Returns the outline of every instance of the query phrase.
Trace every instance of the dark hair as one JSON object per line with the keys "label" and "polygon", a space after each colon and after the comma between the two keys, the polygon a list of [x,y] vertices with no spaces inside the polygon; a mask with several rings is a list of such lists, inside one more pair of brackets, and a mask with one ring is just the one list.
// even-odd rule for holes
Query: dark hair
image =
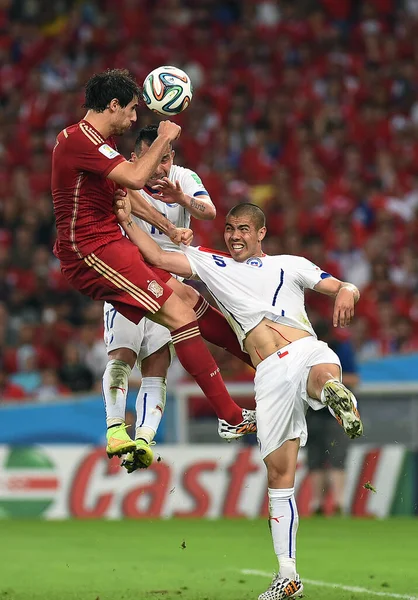
{"label": "dark hair", "polygon": [[242,203],[233,207],[228,213],[226,217],[226,221],[230,217],[249,216],[252,220],[257,230],[258,230],[266,226],[266,221],[264,212],[256,205],[251,203]]}
{"label": "dark hair", "polygon": [[155,141],[158,136],[158,125],[152,124],[140,129],[139,133],[136,139],[134,148],[135,154],[139,154],[141,148],[141,144],[144,142],[147,146],[151,146],[151,144]]}
{"label": "dark hair", "polygon": [[105,71],[94,75],[88,80],[85,86],[85,102],[82,107],[102,113],[113,99],[117,99],[121,107],[125,107],[132,101],[134,97],[140,97],[141,91],[132,74],[127,69],[109,69]]}

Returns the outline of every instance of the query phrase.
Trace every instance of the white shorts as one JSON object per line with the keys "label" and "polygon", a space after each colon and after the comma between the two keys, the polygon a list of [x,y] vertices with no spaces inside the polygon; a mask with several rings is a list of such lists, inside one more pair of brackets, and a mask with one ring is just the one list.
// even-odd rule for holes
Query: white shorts
{"label": "white shorts", "polygon": [[339,364],[341,374],[341,366],[339,358],[334,351],[329,348],[327,344],[311,336],[300,339],[286,346],[281,350],[269,356],[257,366],[255,378],[255,391],[258,440],[261,453],[263,459],[279,447],[286,441],[291,439],[300,438],[300,446],[305,446],[307,439],[307,426],[305,416],[308,406],[316,410],[322,409],[325,405],[307,395],[307,384],[310,368],[315,365],[326,363]]}
{"label": "white shorts", "polygon": [[120,348],[128,348],[135,352],[138,358],[138,366],[146,358],[167,344],[171,344],[171,336],[170,332],[167,328],[152,321],[145,317],[136,325],[122,315],[109,303],[104,302],[104,340],[106,347],[107,353]]}

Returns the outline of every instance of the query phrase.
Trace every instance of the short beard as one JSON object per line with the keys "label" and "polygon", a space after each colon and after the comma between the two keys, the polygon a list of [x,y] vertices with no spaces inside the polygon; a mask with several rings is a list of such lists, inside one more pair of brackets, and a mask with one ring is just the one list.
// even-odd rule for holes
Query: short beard
{"label": "short beard", "polygon": [[115,127],[114,127],[111,135],[114,136],[122,136],[125,132],[129,130],[130,126],[123,128],[121,126],[117,126]]}

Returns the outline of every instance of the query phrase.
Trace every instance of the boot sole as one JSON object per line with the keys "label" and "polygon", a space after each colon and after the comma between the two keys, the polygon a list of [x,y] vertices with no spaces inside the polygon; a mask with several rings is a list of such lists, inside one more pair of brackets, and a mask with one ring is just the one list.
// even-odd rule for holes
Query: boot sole
{"label": "boot sole", "polygon": [[[153,460],[153,456],[152,452],[150,457],[149,454],[144,448],[136,449],[128,454],[122,462],[121,466],[125,468],[129,474],[139,469],[145,469],[152,465]],[[143,460],[144,457],[147,460]]]}
{"label": "boot sole", "polygon": [[[280,596],[282,600],[290,598],[299,598],[303,597],[303,592],[304,588],[302,583],[300,587],[296,592],[294,592],[290,595]],[[286,590],[281,590],[281,594],[285,593],[286,595]]]}
{"label": "boot sole", "polygon": [[338,421],[348,436],[352,439],[358,438],[363,435],[363,425],[358,411],[353,400],[354,395],[346,388],[334,382],[327,382],[324,387],[325,404],[331,408],[334,412]]}

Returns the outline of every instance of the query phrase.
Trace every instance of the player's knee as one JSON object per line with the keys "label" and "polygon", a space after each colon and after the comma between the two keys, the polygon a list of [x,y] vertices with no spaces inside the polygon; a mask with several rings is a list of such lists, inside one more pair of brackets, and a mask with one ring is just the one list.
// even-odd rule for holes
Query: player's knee
{"label": "player's knee", "polygon": [[310,397],[320,399],[322,390],[326,382],[332,379],[340,379],[340,373],[338,365],[316,365],[312,367],[308,379],[307,390]]}
{"label": "player's knee", "polygon": [[172,294],[164,304],[160,311],[155,315],[158,317],[157,322],[163,325],[172,331],[184,326],[192,322],[196,321],[196,316],[192,308],[180,299],[176,294]]}
{"label": "player's knee", "polygon": [[277,464],[271,463],[267,468],[267,472],[268,486],[271,488],[285,488],[292,487],[294,482],[294,478],[295,474],[290,467],[290,465],[282,464]]}
{"label": "player's knee", "polygon": [[293,487],[294,483],[298,449],[299,445],[298,440],[288,440],[278,448],[269,454],[264,460],[267,470],[268,486],[274,488],[282,488]]}
{"label": "player's knee", "polygon": [[141,372],[143,377],[160,377],[165,378],[171,361],[171,356],[169,347],[167,344],[141,361]]}
{"label": "player's knee", "polygon": [[188,306],[186,306],[184,310],[183,318],[185,322],[185,324],[195,321],[196,321],[196,315],[192,308]]}
{"label": "player's knee", "polygon": [[171,286],[177,296],[189,307],[194,308],[197,302],[199,297],[199,293],[191,286],[180,282],[174,279],[175,287]]}
{"label": "player's knee", "polygon": [[114,350],[113,350],[108,353],[109,362],[115,360],[121,361],[127,364],[131,369],[134,367],[137,357],[136,353],[132,350],[127,348],[119,348]]}
{"label": "player's knee", "polygon": [[196,316],[192,308],[183,303],[177,307],[177,310],[170,315],[170,325],[172,330],[177,329],[195,321],[196,321]]}
{"label": "player's knee", "polygon": [[184,285],[184,293],[183,300],[189,307],[193,308],[195,307],[200,295],[199,294],[196,290],[189,285]]}

